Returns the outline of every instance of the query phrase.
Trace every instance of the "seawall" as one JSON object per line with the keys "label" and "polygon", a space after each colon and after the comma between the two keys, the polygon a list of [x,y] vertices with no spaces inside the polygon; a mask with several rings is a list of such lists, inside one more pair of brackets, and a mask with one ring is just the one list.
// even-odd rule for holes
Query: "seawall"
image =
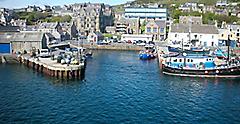
{"label": "seawall", "polygon": [[64,65],[57,63],[49,58],[41,58],[39,59],[35,58],[31,58],[22,56],[18,58],[20,63],[24,64],[25,65],[29,68],[31,68],[36,71],[40,73],[42,73],[49,76],[58,78],[63,79],[84,79],[85,73],[85,64],[84,62],[79,64],[80,65]]}
{"label": "seawall", "polygon": [[[138,51],[143,50],[144,47],[130,44],[116,44],[102,45],[92,44],[94,45],[86,44],[84,44],[80,46],[83,46],[85,48],[95,50],[119,50],[134,51]],[[76,44],[72,44],[69,46],[76,47],[78,46]]]}

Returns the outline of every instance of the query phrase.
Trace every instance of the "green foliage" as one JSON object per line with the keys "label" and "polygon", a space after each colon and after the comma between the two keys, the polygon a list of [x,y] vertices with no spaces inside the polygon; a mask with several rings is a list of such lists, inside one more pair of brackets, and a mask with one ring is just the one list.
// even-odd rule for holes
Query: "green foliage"
{"label": "green foliage", "polygon": [[49,22],[70,22],[72,18],[70,17],[72,16],[66,15],[64,16],[55,16],[47,18],[46,18],[42,21]]}
{"label": "green foliage", "polygon": [[144,20],[140,27],[141,31],[141,32],[145,32],[146,24],[147,24],[146,20]]}
{"label": "green foliage", "polygon": [[217,20],[218,23],[220,23],[224,21],[227,23],[229,23],[238,22],[239,20],[239,18],[234,16],[221,15],[217,15],[213,13],[207,13],[203,14],[203,23],[206,24],[207,24],[214,21],[215,20]]}
{"label": "green foliage", "polygon": [[50,13],[34,12],[17,12],[16,14],[16,18],[22,19],[26,19],[27,20],[27,24],[32,25],[36,22],[42,20],[40,21],[53,22],[70,22],[72,18],[70,18],[72,17],[68,15],[62,16],[51,16]]}
{"label": "green foliage", "polygon": [[113,36],[113,34],[104,33],[103,36],[108,38],[112,38]]}

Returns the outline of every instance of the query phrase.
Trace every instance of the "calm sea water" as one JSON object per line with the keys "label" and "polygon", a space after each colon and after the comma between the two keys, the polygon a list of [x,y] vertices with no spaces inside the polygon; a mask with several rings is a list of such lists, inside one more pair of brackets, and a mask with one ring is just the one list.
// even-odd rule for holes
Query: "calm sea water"
{"label": "calm sea water", "polygon": [[155,123],[210,123],[221,124],[240,123],[240,79],[214,79],[192,78],[174,77],[161,74],[159,69],[157,60],[147,61],[143,61],[139,60],[136,52],[112,51],[95,51],[92,59],[88,60],[86,72],[85,81],[74,81],[58,80],[43,75],[21,65],[0,65],[0,123],[72,123],[106,123],[110,124],[121,123],[142,123],[146,124]]}

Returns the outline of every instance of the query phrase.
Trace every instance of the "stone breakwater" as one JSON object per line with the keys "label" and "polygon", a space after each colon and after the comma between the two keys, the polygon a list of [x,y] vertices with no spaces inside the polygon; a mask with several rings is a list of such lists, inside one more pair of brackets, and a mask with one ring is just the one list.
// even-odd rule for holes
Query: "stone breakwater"
{"label": "stone breakwater", "polygon": [[64,79],[84,79],[85,73],[85,67],[86,67],[84,62],[81,63],[77,65],[70,65],[57,63],[57,61],[55,60],[51,60],[51,58],[33,58],[25,56],[22,56],[18,58],[20,63],[22,63],[28,67],[34,69],[32,70],[36,70],[37,72],[45,74],[49,76]]}

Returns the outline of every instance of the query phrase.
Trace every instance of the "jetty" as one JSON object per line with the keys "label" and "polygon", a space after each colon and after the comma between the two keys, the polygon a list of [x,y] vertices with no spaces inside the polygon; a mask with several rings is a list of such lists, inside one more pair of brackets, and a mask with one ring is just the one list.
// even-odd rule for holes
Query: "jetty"
{"label": "jetty", "polygon": [[73,65],[69,64],[65,64],[57,63],[57,60],[53,60],[50,58],[44,58],[36,57],[38,58],[31,57],[28,55],[23,55],[19,57],[18,58],[19,62],[36,71],[47,75],[53,77],[64,79],[83,79],[85,74],[85,62],[80,62],[79,64]]}

